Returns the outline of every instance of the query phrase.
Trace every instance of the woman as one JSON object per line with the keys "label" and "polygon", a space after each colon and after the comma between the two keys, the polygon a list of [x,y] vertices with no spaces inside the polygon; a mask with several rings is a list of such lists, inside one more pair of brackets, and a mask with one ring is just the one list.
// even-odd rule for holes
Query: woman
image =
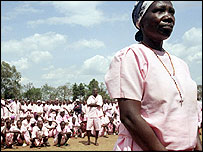
{"label": "woman", "polygon": [[170,37],[175,23],[175,11],[171,2],[169,1],[139,1],[133,11],[133,21],[139,31],[136,35],[136,40],[141,42],[138,44],[134,44],[121,50],[115,56],[105,77],[106,84],[111,97],[118,99],[120,111],[121,124],[119,128],[119,136],[116,144],[113,150],[152,150],[156,151],[179,150],[202,150],[201,144],[197,130],[198,124],[197,101],[197,87],[194,81],[191,79],[188,67],[182,60],[170,54],[162,48],[163,41]]}

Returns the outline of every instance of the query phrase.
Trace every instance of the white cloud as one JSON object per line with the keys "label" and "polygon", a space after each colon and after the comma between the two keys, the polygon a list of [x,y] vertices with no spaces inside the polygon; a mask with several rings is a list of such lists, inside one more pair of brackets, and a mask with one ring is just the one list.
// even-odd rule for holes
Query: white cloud
{"label": "white cloud", "polygon": [[173,54],[181,58],[187,62],[188,64],[195,63],[201,63],[202,61],[202,29],[200,28],[194,28],[194,27],[189,30],[185,32],[182,38],[182,42],[180,43],[169,43],[168,41],[164,42],[164,45],[166,49],[167,50]]}
{"label": "white cloud", "polygon": [[77,79],[78,75],[78,71],[76,70],[75,66],[71,66],[73,67],[65,68],[51,68],[48,70],[47,68],[47,73],[43,74],[42,73],[41,79],[42,77],[42,83],[43,85],[45,81],[46,82],[53,86],[56,86],[57,87],[64,84],[66,82],[70,82],[70,80]]}
{"label": "white cloud", "polygon": [[54,65],[49,65],[51,66],[41,69],[45,71],[53,70],[54,69]]}
{"label": "white cloud", "polygon": [[80,40],[76,42],[75,42],[68,47],[70,47],[76,49],[85,48],[98,49],[106,47],[105,46],[104,42],[94,39],[89,39],[91,40]]}
{"label": "white cloud", "polygon": [[83,62],[85,63],[83,65],[80,73],[82,74],[89,75],[99,75],[103,74],[101,75],[105,74],[108,68],[109,63],[110,61],[106,58],[103,56],[97,55],[93,57]]}
{"label": "white cloud", "polygon": [[125,14],[123,14],[118,17],[118,15],[110,17],[105,16],[103,12],[103,11],[98,8],[103,2],[97,1],[84,1],[86,2],[80,1],[64,1],[56,2],[58,1],[55,1],[51,2],[44,2],[40,4],[46,5],[48,4],[53,6],[57,11],[63,15],[64,16],[53,16],[46,19],[42,19],[30,21],[27,23],[29,26],[34,27],[41,24],[47,24],[52,25],[65,24],[80,25],[85,27],[89,27],[105,22],[109,22],[122,21],[126,20],[127,15]]}
{"label": "white cloud", "polygon": [[192,46],[201,44],[202,42],[202,29],[200,28],[196,28],[194,27],[184,33],[183,38],[184,43],[188,46],[189,46],[193,45]]}
{"label": "white cloud", "polygon": [[43,62],[49,60],[50,60],[54,57],[47,51],[43,52],[37,51],[35,51],[31,53],[30,59],[35,63]]}
{"label": "white cloud", "polygon": [[21,58],[21,59],[17,61],[13,61],[9,62],[9,64],[14,65],[16,67],[17,71],[20,70],[20,71],[28,69],[29,67],[28,59],[26,58]]}
{"label": "white cloud", "polygon": [[67,37],[64,35],[58,34],[54,32],[47,32],[49,33],[39,34],[37,33],[29,37],[19,40],[15,40],[3,41],[1,46],[2,52],[7,53],[14,53],[18,56],[23,56],[21,55],[29,54],[34,51],[51,51],[55,50],[58,46],[63,45],[65,45],[67,42]]}
{"label": "white cloud", "polygon": [[43,12],[43,10],[37,9],[31,6],[29,6],[33,3],[29,3],[23,2],[25,3],[21,4],[18,6],[12,9],[12,11],[7,12],[2,18],[3,20],[8,21],[12,19],[14,19],[18,17],[16,16],[23,15],[24,15],[32,13],[38,13]]}
{"label": "white cloud", "polygon": [[29,83],[32,82],[29,78],[23,76],[22,78],[21,76],[21,80],[20,83],[24,85]]}
{"label": "white cloud", "polygon": [[[68,82],[74,82],[81,83],[79,82],[87,83],[92,79],[94,78],[99,81],[103,81],[104,80],[104,76],[107,71],[109,67],[110,62],[112,57],[106,57],[99,55],[97,55],[84,61],[82,65],[80,66],[74,66],[67,68],[58,68],[50,69],[47,73],[42,75],[42,79],[45,81],[49,81],[49,83],[54,85],[57,86],[64,84],[64,80],[66,80]],[[77,81],[81,80],[80,81],[80,82]]]}

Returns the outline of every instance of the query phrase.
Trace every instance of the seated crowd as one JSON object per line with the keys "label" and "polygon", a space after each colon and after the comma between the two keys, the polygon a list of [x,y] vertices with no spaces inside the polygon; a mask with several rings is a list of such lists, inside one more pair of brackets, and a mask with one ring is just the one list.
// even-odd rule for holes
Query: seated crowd
{"label": "seated crowd", "polygon": [[[54,100],[42,101],[38,100],[38,101],[23,100],[13,99],[15,100],[7,99],[1,99],[1,148],[11,148],[16,145],[21,146],[39,147],[50,146],[48,139],[53,137],[53,145],[58,146],[68,146],[69,144],[67,143],[70,138],[84,138],[86,134],[87,115],[88,109],[86,101],[81,101],[77,99],[76,101],[72,101],[68,100],[60,101],[58,99]],[[104,100],[103,108],[103,116],[100,117],[102,129],[99,132],[99,136],[103,136],[107,138],[111,134],[118,134],[118,129],[120,122],[119,110],[117,101],[112,101]],[[96,135],[95,134],[94,128],[92,128],[92,136]]]}

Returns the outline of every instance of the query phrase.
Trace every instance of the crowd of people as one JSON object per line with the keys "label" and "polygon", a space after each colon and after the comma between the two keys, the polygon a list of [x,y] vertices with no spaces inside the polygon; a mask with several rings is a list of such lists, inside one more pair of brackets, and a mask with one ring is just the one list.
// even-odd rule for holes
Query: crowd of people
{"label": "crowd of people", "polygon": [[[30,148],[35,147],[41,147],[50,146],[50,143],[48,141],[49,138],[54,138],[53,145],[58,147],[63,146],[69,146],[68,141],[71,138],[83,138],[88,135],[88,144],[90,144],[89,135],[96,136],[97,138],[103,136],[108,138],[108,135],[113,134],[113,135],[118,134],[118,129],[120,122],[118,103],[116,100],[112,101],[106,100],[102,100],[101,105],[99,118],[99,130],[93,125],[89,122],[91,115],[89,112],[95,109],[90,106],[93,104],[86,104],[90,102],[88,97],[87,101],[76,99],[75,101],[67,100],[60,101],[59,99],[54,100],[40,101],[42,100],[33,101],[35,100],[11,99],[1,99],[1,148],[11,148],[14,146],[30,146]],[[98,145],[97,141],[95,141],[95,145]]]}

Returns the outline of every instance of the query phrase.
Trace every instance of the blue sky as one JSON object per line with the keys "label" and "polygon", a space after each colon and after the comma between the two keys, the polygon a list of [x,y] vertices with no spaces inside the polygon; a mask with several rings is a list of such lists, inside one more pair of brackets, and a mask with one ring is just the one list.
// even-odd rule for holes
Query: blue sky
{"label": "blue sky", "polygon": [[[88,84],[93,78],[100,82],[104,82],[104,76],[107,71],[112,58],[115,53],[125,47],[137,42],[134,41],[134,36],[137,31],[132,22],[131,15],[135,1],[29,1],[1,1],[1,60],[5,61],[12,65],[16,65],[17,71],[21,72],[22,78],[21,83],[26,84],[31,81],[35,87],[40,87],[46,83],[52,86],[57,87],[68,82],[72,83],[84,83]],[[188,64],[193,80],[198,84],[202,84],[202,1],[173,1],[176,12],[176,24],[171,37],[164,42],[164,48],[172,54],[176,55],[182,59]]]}

